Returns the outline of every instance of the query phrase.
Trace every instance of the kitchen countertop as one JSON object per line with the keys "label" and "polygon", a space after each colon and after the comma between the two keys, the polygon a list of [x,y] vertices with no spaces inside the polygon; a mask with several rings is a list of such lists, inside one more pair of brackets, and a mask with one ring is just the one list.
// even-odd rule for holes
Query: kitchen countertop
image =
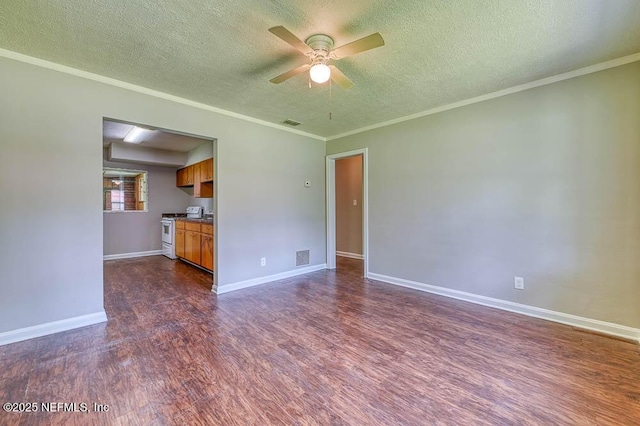
{"label": "kitchen countertop", "polygon": [[178,220],[190,221],[193,222],[202,223],[213,224],[213,215],[209,215],[205,214],[202,218],[198,219],[194,218],[187,218],[185,213],[163,213],[161,218],[174,218]]}
{"label": "kitchen countertop", "polygon": [[193,218],[179,217],[178,220],[193,222],[211,224],[213,224],[213,218],[203,218],[199,219]]}

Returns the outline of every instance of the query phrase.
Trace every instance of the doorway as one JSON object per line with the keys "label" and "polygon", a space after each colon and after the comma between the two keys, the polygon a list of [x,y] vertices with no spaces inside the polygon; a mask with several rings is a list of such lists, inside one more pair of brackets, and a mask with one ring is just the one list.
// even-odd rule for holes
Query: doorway
{"label": "doorway", "polygon": [[[102,142],[103,208],[103,260],[114,260],[157,256],[161,265],[176,264],[175,216],[186,215],[187,206],[198,206],[203,216],[212,221],[212,229],[217,229],[217,168],[217,139],[103,116]],[[178,185],[176,171],[188,165],[212,165],[202,173],[198,172],[199,191],[205,184],[212,188],[209,193],[196,192],[196,185]],[[204,232],[198,232],[198,237],[207,237],[212,258],[206,269],[210,274],[210,286],[215,292],[218,273],[216,251],[217,231],[212,236]],[[167,222],[172,223],[171,236],[164,233]],[[198,257],[204,246],[198,242]]]}
{"label": "doorway", "polygon": [[[361,258],[363,262],[363,275],[366,279],[369,271],[368,263],[368,153],[367,148],[326,156],[327,220],[327,269],[336,269],[338,262],[335,256],[339,255],[349,258]],[[354,193],[347,191],[338,198],[337,185],[341,177],[336,172],[338,161],[353,159],[361,159],[361,198],[354,197]],[[349,212],[348,209],[360,211],[361,220],[353,223],[361,222],[360,228],[352,232],[339,225],[340,216],[358,216]],[[354,161],[348,166],[359,165],[360,161]],[[361,240],[354,242],[354,235]],[[353,253],[359,249],[361,247],[361,253]],[[337,249],[339,243],[342,250]],[[349,231],[349,235],[343,234]],[[341,235],[337,236],[340,230]]]}

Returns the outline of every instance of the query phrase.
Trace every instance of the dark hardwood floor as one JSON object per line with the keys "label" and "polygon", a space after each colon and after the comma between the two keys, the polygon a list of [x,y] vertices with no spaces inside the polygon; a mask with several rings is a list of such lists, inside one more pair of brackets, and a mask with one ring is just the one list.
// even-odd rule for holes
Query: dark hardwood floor
{"label": "dark hardwood floor", "polygon": [[[566,326],[362,279],[361,261],[340,258],[338,271],[322,271],[219,296],[210,293],[211,275],[181,263],[158,256],[105,262],[105,307],[110,320],[106,323],[0,347],[0,391],[2,402],[49,403],[87,403],[89,412],[66,412],[0,413],[0,424],[182,424],[261,425],[274,424],[425,425],[434,424],[471,425],[557,425],[631,425],[640,423],[640,353],[636,344],[578,331]],[[93,403],[109,405],[107,412],[93,412]]]}

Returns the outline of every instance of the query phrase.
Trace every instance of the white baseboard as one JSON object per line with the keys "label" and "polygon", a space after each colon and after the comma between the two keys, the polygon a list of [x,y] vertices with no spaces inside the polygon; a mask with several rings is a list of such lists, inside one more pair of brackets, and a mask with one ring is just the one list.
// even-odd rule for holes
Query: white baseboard
{"label": "white baseboard", "polygon": [[369,273],[368,278],[374,280],[457,299],[473,303],[533,317],[560,323],[605,334],[632,340],[640,343],[640,329],[559,312],[503,300],[450,289],[383,275],[375,273]]}
{"label": "white baseboard", "polygon": [[105,310],[95,313],[46,323],[0,333],[0,346],[39,337],[64,331],[96,324],[107,321]]}
{"label": "white baseboard", "polygon": [[336,256],[344,257],[362,260],[365,257],[361,254],[353,253],[348,252],[336,251]]}
{"label": "white baseboard", "polygon": [[247,288],[280,280],[317,271],[326,269],[327,267],[326,262],[325,264],[315,265],[307,267],[284,272],[272,275],[260,277],[244,281],[242,281],[226,285],[222,285],[218,286],[217,291],[218,295]]}
{"label": "white baseboard", "polygon": [[103,255],[103,260],[111,260],[131,258],[143,257],[147,256],[162,255],[162,250],[151,250],[153,251],[135,252],[126,253],[107,255]]}

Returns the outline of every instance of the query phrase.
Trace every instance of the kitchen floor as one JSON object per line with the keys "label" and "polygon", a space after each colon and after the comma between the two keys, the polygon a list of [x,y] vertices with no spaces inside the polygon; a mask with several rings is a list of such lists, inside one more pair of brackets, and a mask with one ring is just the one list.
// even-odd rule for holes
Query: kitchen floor
{"label": "kitchen floor", "polygon": [[89,412],[50,412],[0,413],[0,424],[295,424],[414,425],[435,424],[636,424],[640,416],[640,352],[636,344],[583,332],[562,325],[363,279],[361,261],[338,257],[338,271],[323,271],[218,296],[210,292],[211,274],[160,256],[105,262],[105,304],[109,322],[0,347],[0,388],[3,402],[85,403]]}

